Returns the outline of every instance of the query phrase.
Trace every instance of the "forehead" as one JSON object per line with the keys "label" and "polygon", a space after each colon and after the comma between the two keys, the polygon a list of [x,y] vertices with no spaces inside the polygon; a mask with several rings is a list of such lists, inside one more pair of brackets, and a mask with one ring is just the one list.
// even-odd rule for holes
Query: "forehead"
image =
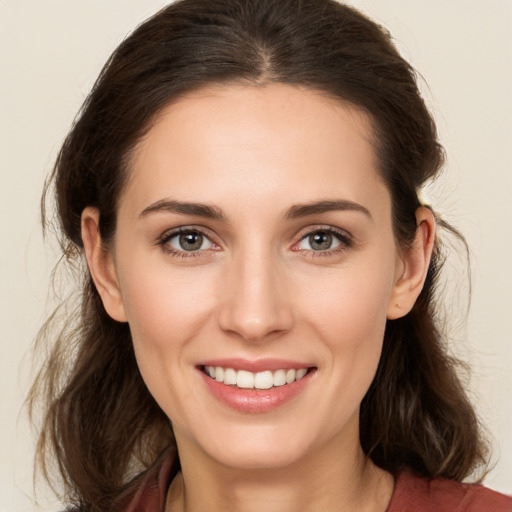
{"label": "forehead", "polygon": [[249,196],[253,200],[263,197],[294,198],[295,202],[311,201],[313,195],[326,198],[333,195],[354,196],[346,198],[362,201],[366,191],[370,196],[379,188],[382,194],[383,183],[379,176],[369,117],[357,107],[332,98],[319,92],[282,84],[263,86],[221,85],[201,89],[183,97],[164,108],[155,119],[154,123],[134,150],[130,163],[130,177],[127,189],[136,190],[138,196],[147,202],[158,200],[157,196],[194,195],[191,199],[209,202],[234,194]]}

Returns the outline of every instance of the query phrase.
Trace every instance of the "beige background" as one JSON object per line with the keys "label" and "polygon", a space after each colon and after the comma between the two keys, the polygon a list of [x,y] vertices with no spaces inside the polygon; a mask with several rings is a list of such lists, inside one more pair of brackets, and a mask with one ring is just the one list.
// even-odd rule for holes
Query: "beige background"
{"label": "beige background", "polygon": [[[494,460],[498,462],[485,483],[494,488],[512,494],[512,328],[510,322],[512,306],[512,275],[510,257],[512,250],[512,110],[511,106],[512,0],[352,0],[352,4],[367,12],[390,29],[402,51],[429,83],[424,92],[437,118],[443,142],[449,152],[446,174],[427,194],[441,212],[460,227],[469,239],[474,261],[474,292],[466,340],[462,329],[457,330],[453,348],[473,365],[471,392],[494,439]],[[20,411],[30,375],[29,353],[32,340],[48,309],[47,294],[49,275],[56,256],[42,242],[39,225],[39,199],[44,177],[50,169],[58,147],[99,70],[111,51],[134,26],[167,2],[160,0],[0,0],[0,221],[1,225],[0,280],[1,341],[0,368],[0,512],[55,511],[59,506],[47,499],[50,493],[42,488],[40,509],[31,502],[33,440],[24,413]],[[458,262],[450,268],[452,289],[459,289],[461,268]],[[460,318],[464,305],[455,306],[452,313]]]}

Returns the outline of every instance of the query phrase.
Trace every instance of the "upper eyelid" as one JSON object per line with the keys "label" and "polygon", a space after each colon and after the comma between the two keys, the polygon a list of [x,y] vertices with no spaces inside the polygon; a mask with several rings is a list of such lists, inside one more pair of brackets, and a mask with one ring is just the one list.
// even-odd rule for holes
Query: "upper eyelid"
{"label": "upper eyelid", "polygon": [[316,226],[312,226],[308,228],[305,228],[299,231],[297,237],[299,241],[315,232],[319,232],[323,231],[331,233],[339,236],[344,238],[352,240],[353,236],[349,232],[344,229],[332,226],[326,225],[318,225]]}
{"label": "upper eyelid", "polygon": [[214,238],[211,233],[208,229],[201,226],[191,225],[186,225],[168,229],[163,232],[158,238],[159,242],[167,240],[177,235],[188,232],[195,232],[199,233],[209,239],[212,243],[216,243],[211,239]]}

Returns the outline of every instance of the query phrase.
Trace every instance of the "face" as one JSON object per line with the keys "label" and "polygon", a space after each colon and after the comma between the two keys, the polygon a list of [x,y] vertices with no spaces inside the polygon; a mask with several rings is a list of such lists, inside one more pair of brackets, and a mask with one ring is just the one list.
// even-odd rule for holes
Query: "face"
{"label": "face", "polygon": [[280,467],[335,446],[358,447],[358,415],[360,403],[372,380],[378,365],[386,319],[392,317],[405,264],[393,237],[390,194],[379,176],[369,121],[363,112],[314,92],[285,85],[272,85],[264,87],[240,86],[211,87],[192,94],[167,107],[137,147],[131,162],[131,175],[119,203],[117,230],[107,266],[111,275],[110,292],[101,291],[108,312],[116,319],[129,322],[138,364],[148,388],[172,422],[180,451],[191,450],[232,467]]}

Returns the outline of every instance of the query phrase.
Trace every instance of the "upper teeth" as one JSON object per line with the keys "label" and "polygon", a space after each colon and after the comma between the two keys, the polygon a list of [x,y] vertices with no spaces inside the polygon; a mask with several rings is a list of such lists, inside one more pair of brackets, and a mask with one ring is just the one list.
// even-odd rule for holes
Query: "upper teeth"
{"label": "upper teeth", "polygon": [[228,385],[235,385],[240,388],[249,389],[269,389],[273,387],[282,386],[303,378],[307,372],[307,368],[293,369],[280,369],[276,371],[264,371],[255,373],[243,370],[235,370],[232,368],[228,368],[209,366],[205,366],[205,371],[211,378]]}

